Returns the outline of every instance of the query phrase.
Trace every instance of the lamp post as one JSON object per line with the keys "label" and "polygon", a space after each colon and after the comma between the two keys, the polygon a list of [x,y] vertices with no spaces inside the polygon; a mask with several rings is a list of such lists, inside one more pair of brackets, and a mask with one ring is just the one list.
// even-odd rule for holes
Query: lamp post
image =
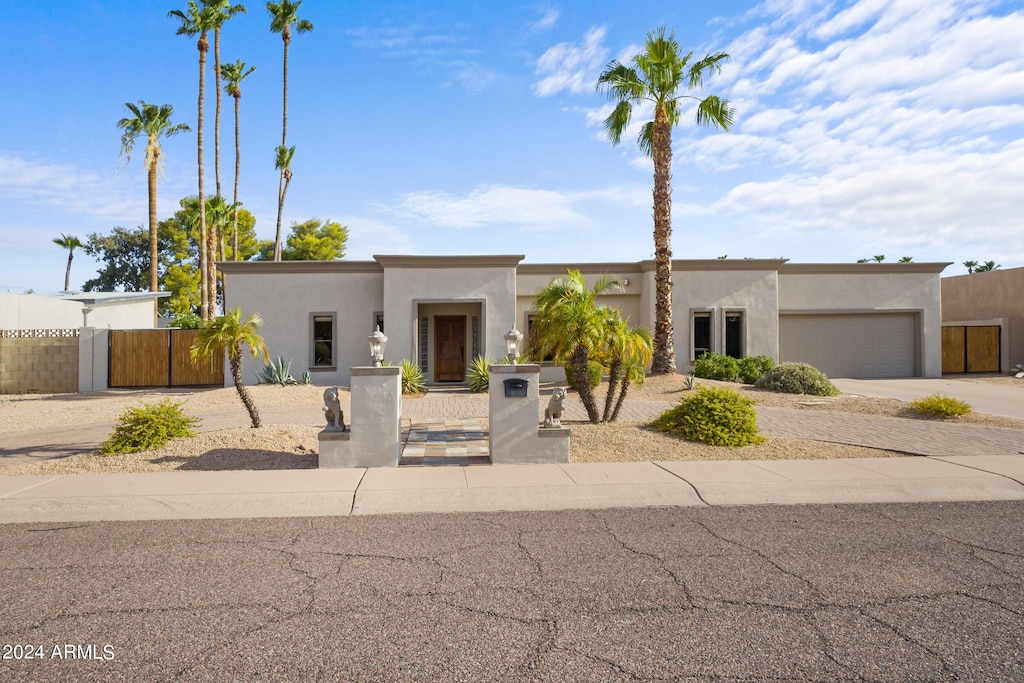
{"label": "lamp post", "polygon": [[383,360],[385,347],[388,339],[381,331],[378,324],[373,334],[369,335],[368,339],[370,347],[370,351],[374,367],[380,367]]}
{"label": "lamp post", "polygon": [[507,356],[512,365],[516,364],[519,356],[519,346],[523,338],[523,334],[515,328],[515,323],[513,326],[504,336],[506,347]]}

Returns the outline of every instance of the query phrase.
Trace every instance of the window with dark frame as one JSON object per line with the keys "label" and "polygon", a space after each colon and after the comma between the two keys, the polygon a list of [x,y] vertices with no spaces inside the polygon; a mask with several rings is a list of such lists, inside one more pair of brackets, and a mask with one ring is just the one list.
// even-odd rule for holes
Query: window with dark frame
{"label": "window with dark frame", "polygon": [[315,313],[312,317],[313,349],[313,367],[335,367],[335,361],[334,352],[335,348],[334,331],[334,314],[315,315]]}
{"label": "window with dark frame", "polygon": [[535,319],[537,315],[529,312],[526,317],[526,333],[525,338],[526,342],[525,347],[531,359],[536,359],[539,357],[542,362],[554,362],[554,357],[551,353],[541,357],[537,347],[537,342],[533,333],[533,327]]}
{"label": "window with dark frame", "polygon": [[692,321],[693,323],[693,358],[695,360],[705,353],[711,353],[711,316],[710,312],[694,312]]}
{"label": "window with dark frame", "polygon": [[737,359],[742,358],[744,354],[743,331],[743,313],[738,311],[734,311],[725,313],[725,354]]}

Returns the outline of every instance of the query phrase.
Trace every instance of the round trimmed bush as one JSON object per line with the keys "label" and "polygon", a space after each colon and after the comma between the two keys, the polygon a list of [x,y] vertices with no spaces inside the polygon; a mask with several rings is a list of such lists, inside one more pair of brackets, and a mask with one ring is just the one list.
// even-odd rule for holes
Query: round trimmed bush
{"label": "round trimmed bush", "polygon": [[110,437],[98,447],[98,451],[105,456],[163,448],[172,438],[189,437],[195,436],[194,426],[200,421],[185,415],[181,409],[181,403],[174,403],[168,398],[159,403],[126,408],[119,417],[119,421]]}
{"label": "round trimmed bush", "polygon": [[911,405],[912,409],[921,414],[942,418],[950,418],[965,415],[971,412],[971,406],[967,403],[957,399],[937,393],[913,401]]}
{"label": "round trimmed bush", "polygon": [[840,393],[839,389],[833,384],[823,372],[806,363],[783,363],[768,372],[756,381],[755,386],[775,392],[821,396],[834,396]]}
{"label": "round trimmed bush", "polygon": [[730,389],[700,387],[694,395],[684,399],[677,405],[659,416],[653,424],[656,429],[690,441],[696,441],[712,445],[735,447],[761,443],[766,440],[758,432],[753,401]]}
{"label": "round trimmed bush", "polygon": [[770,357],[762,355],[744,357],[738,361],[738,377],[741,382],[748,384],[753,384],[776,366],[775,360]]}
{"label": "round trimmed bush", "polygon": [[739,365],[737,360],[728,355],[706,352],[696,359],[694,367],[694,375],[700,378],[724,381],[735,381],[739,372]]}
{"label": "round trimmed bush", "polygon": [[[591,360],[588,363],[588,372],[591,388],[595,388],[600,384],[602,377],[604,368],[599,362]],[[567,364],[564,367],[567,384],[570,389],[576,390],[577,388],[573,372],[571,365]]]}

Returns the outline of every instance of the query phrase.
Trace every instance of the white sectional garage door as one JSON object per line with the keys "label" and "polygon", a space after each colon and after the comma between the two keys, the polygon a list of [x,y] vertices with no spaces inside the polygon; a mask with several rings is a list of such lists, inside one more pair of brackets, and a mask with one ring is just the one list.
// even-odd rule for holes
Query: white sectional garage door
{"label": "white sectional garage door", "polygon": [[883,314],[780,315],[779,345],[781,362],[804,362],[813,365],[831,377],[868,378],[916,376],[917,316],[911,313]]}

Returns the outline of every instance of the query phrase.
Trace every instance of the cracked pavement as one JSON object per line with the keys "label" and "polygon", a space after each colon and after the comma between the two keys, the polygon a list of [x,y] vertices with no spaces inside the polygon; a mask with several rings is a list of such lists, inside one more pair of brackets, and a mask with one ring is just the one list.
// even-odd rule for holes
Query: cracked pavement
{"label": "cracked pavement", "polygon": [[[0,660],[3,681],[90,680],[630,681],[643,680],[775,681],[1024,681],[1024,502],[975,503],[632,509],[587,511],[396,516],[0,525],[0,644],[44,645],[44,660]],[[52,646],[68,644],[115,648],[110,661],[49,659]]]}

